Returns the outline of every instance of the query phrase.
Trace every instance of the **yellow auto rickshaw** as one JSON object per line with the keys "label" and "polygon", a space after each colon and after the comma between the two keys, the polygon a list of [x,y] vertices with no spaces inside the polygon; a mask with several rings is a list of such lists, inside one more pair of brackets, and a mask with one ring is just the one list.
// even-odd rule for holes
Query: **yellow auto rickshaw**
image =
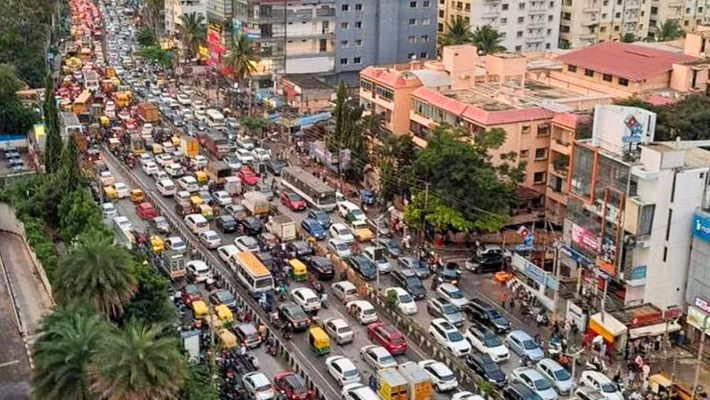
{"label": "yellow auto rickshaw", "polygon": [[195,178],[198,184],[198,185],[203,186],[207,184],[209,180],[208,175],[203,171],[196,171],[195,174]]}
{"label": "yellow auto rickshaw", "polygon": [[212,207],[211,207],[207,204],[201,204],[198,208],[200,213],[203,217],[209,221],[211,221],[214,217],[214,213]]}
{"label": "yellow auto rickshaw", "polygon": [[153,143],[152,147],[152,151],[154,155],[161,154],[163,151],[163,149],[161,145],[157,143]]}
{"label": "yellow auto rickshaw", "polygon": [[322,328],[318,327],[314,327],[308,330],[309,336],[309,342],[314,353],[318,356],[329,354],[331,350],[330,342],[330,338]]}
{"label": "yellow auto rickshaw", "polygon": [[231,310],[227,306],[223,304],[219,304],[214,307],[217,316],[221,327],[225,324],[230,324],[234,322],[233,314]]}
{"label": "yellow auto rickshaw", "polygon": [[155,253],[159,253],[163,251],[164,249],[164,243],[163,239],[159,236],[153,234],[150,238],[151,247],[153,252]]}
{"label": "yellow auto rickshaw", "polygon": [[141,188],[135,188],[130,191],[129,196],[129,200],[134,203],[140,203],[144,201],[145,200],[145,196]]}
{"label": "yellow auto rickshaw", "polygon": [[200,207],[204,202],[203,198],[198,195],[195,195],[190,197],[190,204],[194,212],[199,212],[200,208]]}
{"label": "yellow auto rickshaw", "polygon": [[294,258],[294,259],[289,260],[289,264],[291,268],[291,277],[294,281],[299,282],[305,281],[307,278],[307,268],[305,264],[299,260]]}
{"label": "yellow auto rickshaw", "polygon": [[109,127],[110,125],[110,119],[106,115],[100,117],[100,122],[103,127]]}
{"label": "yellow auto rickshaw", "polygon": [[235,348],[237,345],[237,339],[236,335],[229,330],[224,328],[218,330],[217,335],[219,339],[221,349],[226,350]]}
{"label": "yellow auto rickshaw", "polygon": [[171,138],[171,142],[174,147],[179,148],[181,144],[181,139],[177,136],[172,136]]}
{"label": "yellow auto rickshaw", "polygon": [[197,328],[201,327],[203,321],[209,314],[209,309],[205,302],[201,300],[196,300],[198,301],[193,301],[191,305],[193,312],[194,326]]}
{"label": "yellow auto rickshaw", "polygon": [[116,189],[112,186],[106,186],[105,185],[104,190],[105,195],[108,200],[113,202],[118,200],[118,195]]}

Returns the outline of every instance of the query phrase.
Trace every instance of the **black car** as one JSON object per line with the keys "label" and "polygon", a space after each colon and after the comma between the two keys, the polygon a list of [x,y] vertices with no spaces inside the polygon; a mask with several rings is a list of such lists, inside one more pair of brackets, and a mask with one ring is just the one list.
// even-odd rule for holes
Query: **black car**
{"label": "black car", "polygon": [[274,264],[274,260],[271,254],[267,252],[260,252],[256,253],[257,258],[271,271],[272,269],[273,271]]}
{"label": "black car", "polygon": [[310,326],[311,320],[301,306],[293,302],[287,302],[280,305],[278,311],[280,317],[292,326],[290,327],[295,331],[305,331]]}
{"label": "black car", "polygon": [[240,221],[244,229],[246,235],[253,236],[257,236],[264,231],[264,224],[262,220],[256,217],[248,217]]}
{"label": "black car", "polygon": [[319,280],[328,280],[333,279],[334,275],[334,271],[331,261],[326,257],[319,256],[315,256],[307,259],[306,264],[309,272],[315,274]]}
{"label": "black car", "polygon": [[373,263],[367,258],[361,255],[355,255],[347,259],[347,263],[361,276],[366,280],[372,280],[376,278],[377,274],[377,270]]}
{"label": "black car", "polygon": [[424,279],[428,278],[431,273],[430,269],[420,260],[414,257],[400,257],[397,261],[398,265],[403,269],[407,269],[412,271],[420,278]]}
{"label": "black car", "polygon": [[502,270],[504,265],[504,259],[503,255],[494,253],[489,255],[483,256],[479,256],[475,255],[469,260],[465,264],[466,269],[475,273],[485,273],[498,272]]}
{"label": "black car", "polygon": [[308,243],[302,240],[297,240],[291,242],[287,244],[287,251],[295,257],[298,258],[304,258],[313,255],[314,251]]}
{"label": "black car", "polygon": [[213,291],[209,296],[209,299],[211,303],[215,305],[224,304],[229,308],[233,310],[237,308],[237,303],[235,298],[233,294],[227,290],[223,289]]}
{"label": "black car", "polygon": [[287,165],[285,161],[284,160],[276,159],[272,159],[267,162],[266,165],[267,170],[272,174],[276,176],[280,176],[282,171]]}
{"label": "black car", "polygon": [[438,276],[444,281],[442,282],[451,283],[455,281],[460,281],[461,273],[460,267],[457,263],[449,262],[444,267],[437,270]]}
{"label": "black car", "polygon": [[508,387],[503,390],[503,399],[508,400],[542,400],[541,397],[526,386],[521,382],[512,382]]}
{"label": "black car", "polygon": [[495,362],[492,359],[488,354],[482,354],[476,351],[474,351],[466,357],[465,362],[471,369],[483,378],[495,386],[501,388],[505,386],[507,382],[506,374],[502,371],[499,365]]}
{"label": "black car", "polygon": [[418,276],[412,270],[393,270],[390,275],[394,283],[398,286],[404,289],[416,300],[425,299],[427,292]]}
{"label": "black car", "polygon": [[487,302],[477,298],[472,298],[469,302],[462,307],[462,310],[469,320],[473,322],[477,322],[492,328],[497,333],[502,333],[511,329],[510,322],[492,305]]}
{"label": "black car", "polygon": [[216,227],[220,229],[225,233],[234,232],[237,230],[237,222],[232,216],[228,215],[223,215],[216,218]]}

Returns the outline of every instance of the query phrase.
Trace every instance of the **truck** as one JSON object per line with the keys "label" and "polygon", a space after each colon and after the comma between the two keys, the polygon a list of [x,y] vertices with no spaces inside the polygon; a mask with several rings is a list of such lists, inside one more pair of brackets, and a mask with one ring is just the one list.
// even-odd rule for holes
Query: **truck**
{"label": "truck", "polygon": [[407,382],[408,388],[409,400],[432,400],[432,380],[429,374],[415,362],[410,361],[401,364],[397,366],[397,371]]}
{"label": "truck", "polygon": [[377,394],[381,400],[411,400],[409,394],[409,382],[394,368],[386,368],[378,371],[376,376],[377,384]]}
{"label": "truck", "polygon": [[229,147],[227,138],[222,135],[223,134],[212,132],[208,132],[204,137],[204,146],[210,153],[216,157],[220,157],[225,155],[229,153]]}
{"label": "truck", "polygon": [[176,280],[185,277],[186,275],[185,259],[182,253],[169,249],[156,256],[158,259],[158,267],[172,280]]}
{"label": "truck", "polygon": [[242,201],[242,204],[251,215],[269,214],[269,203],[266,197],[262,193],[255,191],[250,191],[245,193]]}
{"label": "truck", "polygon": [[197,140],[191,137],[181,139],[181,150],[184,155],[189,158],[195,158],[199,153],[199,144]]}
{"label": "truck", "polygon": [[140,103],[138,106],[138,115],[141,120],[145,123],[155,123],[159,122],[160,115],[158,108],[154,105],[150,103]]}
{"label": "truck", "polygon": [[233,198],[241,193],[242,188],[241,181],[238,177],[234,176],[229,176],[224,179],[224,190],[228,192]]}
{"label": "truck", "polygon": [[130,144],[131,152],[135,155],[133,156],[138,156],[143,153],[145,152],[145,146],[143,140],[139,135],[135,134],[131,134],[129,138],[130,138]]}
{"label": "truck", "polygon": [[270,222],[267,223],[267,230],[271,232],[283,242],[291,241],[296,239],[296,225],[293,220],[289,217],[285,215],[279,215],[272,218]]}
{"label": "truck", "polygon": [[210,180],[212,182],[220,189],[224,186],[226,178],[232,176],[232,172],[230,166],[223,161],[214,161],[207,164],[207,173]]}

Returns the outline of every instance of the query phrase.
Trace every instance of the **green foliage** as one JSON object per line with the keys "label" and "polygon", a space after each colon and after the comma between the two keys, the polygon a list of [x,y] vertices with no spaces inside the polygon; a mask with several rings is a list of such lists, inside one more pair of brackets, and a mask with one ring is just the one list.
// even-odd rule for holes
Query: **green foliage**
{"label": "green foliage", "polygon": [[211,372],[209,366],[203,364],[193,363],[188,364],[187,378],[183,386],[180,398],[184,400],[220,400],[219,393],[214,381],[217,376]]}
{"label": "green foliage", "polygon": [[54,281],[58,264],[58,258],[55,251],[54,245],[51,239],[47,234],[44,222],[40,219],[28,216],[23,217],[25,218],[20,217],[24,225],[28,242],[44,269],[50,283]]}
{"label": "green foliage", "polygon": [[223,65],[232,70],[232,75],[235,81],[243,84],[244,79],[246,79],[256,72],[256,65],[259,61],[256,51],[250,39],[244,34],[240,33],[235,37],[229,50],[223,60]]}
{"label": "green foliage", "polygon": [[247,116],[249,117],[244,117],[241,121],[242,125],[253,135],[261,136],[266,128],[267,128],[269,124],[268,121],[263,118],[255,117],[251,117]]}
{"label": "green foliage", "polygon": [[369,163],[369,156],[366,146],[366,127],[369,121],[371,129],[373,125],[369,119],[362,120],[363,109],[356,100],[349,96],[345,84],[341,80],[336,93],[336,99],[334,102],[333,112],[334,128],[333,132],[326,137],[326,144],[329,150],[333,152],[338,152],[341,150],[350,149],[352,163],[344,171],[348,178],[357,181],[362,179],[364,167]]}
{"label": "green foliage", "polygon": [[503,41],[503,35],[494,28],[489,25],[483,25],[485,26],[476,27],[471,36],[471,43],[477,47],[477,51],[479,55],[486,55],[501,52],[507,49],[499,44]]}
{"label": "green foliage", "polygon": [[472,43],[472,30],[470,24],[460,17],[450,22],[445,23],[444,35],[438,35],[438,44],[440,47]]}
{"label": "green foliage", "polygon": [[158,45],[154,45],[145,48],[140,52],[141,56],[149,63],[161,69],[170,69],[173,65],[173,59],[170,53],[163,49]]}
{"label": "green foliage", "polygon": [[58,209],[60,217],[59,235],[65,242],[69,243],[79,235],[88,230],[88,228],[98,226],[102,224],[102,213],[94,202],[92,197],[88,190],[83,188],[79,188],[69,193],[62,199]]}
{"label": "green foliage", "polygon": [[376,152],[379,160],[379,178],[380,198],[385,202],[393,200],[395,195],[410,196],[408,177],[411,166],[417,155],[417,147],[412,141],[411,136],[382,135],[382,146],[379,146]]}
{"label": "green foliage", "polygon": [[156,40],[154,32],[146,28],[142,28],[138,33],[137,38],[137,42],[143,47],[150,47],[156,45]]}
{"label": "green foliage", "polygon": [[149,265],[140,263],[136,263],[133,268],[133,273],[137,280],[138,284],[138,290],[126,308],[122,321],[135,320],[140,320],[150,324],[166,324],[174,321],[176,317],[175,310],[169,300],[169,282]]}
{"label": "green foliage", "polygon": [[80,186],[82,179],[81,173],[79,167],[79,154],[76,139],[73,135],[67,139],[67,143],[61,153],[60,160],[60,178],[64,183],[66,191],[75,190]]}
{"label": "green foliage", "polygon": [[664,22],[660,23],[657,27],[655,39],[660,42],[669,41],[675,40],[683,37],[684,33],[681,28],[679,24],[678,20],[673,19],[669,19]]}
{"label": "green foliage", "polygon": [[634,34],[632,33],[625,33],[625,34],[621,36],[620,41],[626,43],[631,43],[636,41],[636,38]]}
{"label": "green foliage", "polygon": [[397,307],[399,301],[398,300],[397,292],[394,290],[389,290],[386,292],[386,296],[385,300],[387,308],[391,310],[395,310]]}
{"label": "green foliage", "polygon": [[181,23],[178,27],[178,36],[185,47],[187,51],[187,57],[192,58],[196,56],[199,46],[205,42],[207,34],[204,15],[194,13],[180,15]]}
{"label": "green foliage", "polygon": [[63,143],[60,132],[59,114],[51,79],[47,79],[46,95],[44,107],[45,117],[45,123],[48,130],[45,144],[44,157],[45,171],[51,174],[58,171],[60,167],[61,154],[63,147]]}
{"label": "green foliage", "polygon": [[1,64],[0,69],[0,134],[26,134],[38,120],[38,116],[33,110],[22,105],[16,93],[19,89],[20,91],[24,86],[17,77],[15,68],[11,65],[5,64]]}
{"label": "green foliage", "polygon": [[0,16],[0,64],[10,64],[15,67],[19,78],[29,86],[33,88],[41,87],[48,73],[46,56],[50,41],[50,34],[51,13],[58,2],[41,0],[3,0]]}

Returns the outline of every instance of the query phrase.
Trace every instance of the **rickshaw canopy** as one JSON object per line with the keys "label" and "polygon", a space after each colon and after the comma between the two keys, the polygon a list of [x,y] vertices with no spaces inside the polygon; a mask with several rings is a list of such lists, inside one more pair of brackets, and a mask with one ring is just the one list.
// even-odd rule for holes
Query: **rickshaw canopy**
{"label": "rickshaw canopy", "polygon": [[152,235],[150,239],[151,245],[151,247],[154,252],[160,252],[164,250],[164,243],[163,239],[159,236],[155,235]]}
{"label": "rickshaw canopy", "polygon": [[142,202],[144,199],[144,194],[141,188],[135,188],[130,191],[129,196],[130,201],[135,202]]}
{"label": "rickshaw canopy", "polygon": [[206,305],[204,301],[200,300],[192,302],[192,306],[195,318],[203,318],[207,316],[209,312],[208,306]]}
{"label": "rickshaw canopy", "polygon": [[293,273],[297,275],[301,274],[305,274],[307,272],[307,268],[305,264],[299,260],[294,258],[294,259],[289,260],[289,262],[288,262],[292,269]]}
{"label": "rickshaw canopy", "polygon": [[215,311],[218,317],[221,322],[233,322],[234,320],[232,311],[225,305],[224,304],[220,304],[215,306]]}
{"label": "rickshaw canopy", "polygon": [[195,179],[197,180],[198,184],[203,185],[207,183],[208,179],[206,172],[202,171],[196,171],[195,174]]}
{"label": "rickshaw canopy", "polygon": [[203,198],[197,195],[190,197],[190,201],[193,206],[194,207],[198,207],[202,205],[204,201]]}
{"label": "rickshaw canopy", "polygon": [[237,347],[237,340],[236,335],[227,329],[220,329],[218,332],[218,336],[220,340],[221,347],[224,349],[231,349]]}
{"label": "rickshaw canopy", "polygon": [[212,218],[214,214],[212,207],[206,204],[200,204],[199,207],[200,213],[206,218]]}

